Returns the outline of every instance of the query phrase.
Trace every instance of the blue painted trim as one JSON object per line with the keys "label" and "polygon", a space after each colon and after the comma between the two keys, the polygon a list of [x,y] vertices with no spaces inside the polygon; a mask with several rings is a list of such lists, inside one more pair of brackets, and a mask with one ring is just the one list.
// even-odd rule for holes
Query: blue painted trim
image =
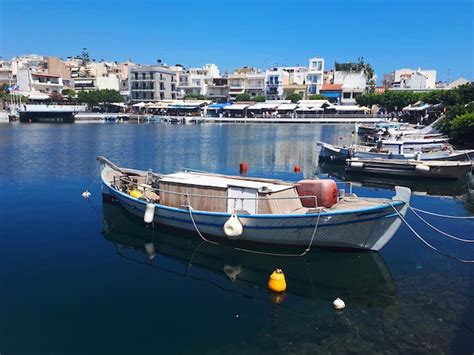
{"label": "blue painted trim", "polygon": [[[336,226],[352,224],[361,223],[380,219],[391,218],[397,217],[397,213],[391,213],[383,215],[369,218],[334,223],[330,223],[320,224],[318,228],[332,227]],[[278,226],[252,226],[246,225],[245,228],[248,229],[264,230],[279,229],[314,229],[315,224],[311,224],[307,225]],[[159,215],[158,218],[170,220],[181,223],[188,224],[192,224],[191,220],[174,217],[165,216]],[[200,221],[195,221],[196,225],[216,227],[223,227],[224,223],[220,224],[204,222]],[[138,208],[134,205],[127,202],[129,201],[123,201],[119,198],[119,202],[133,209]],[[241,218],[246,218],[245,214]],[[187,216],[189,213],[187,210],[186,212]],[[114,192],[118,191],[112,190]],[[193,211],[193,216],[195,213]]]}
{"label": "blue painted trim", "polygon": [[[383,210],[392,206],[386,204],[377,206],[360,209],[325,212],[320,213],[321,217],[351,214],[369,213]],[[289,217],[289,215],[281,214],[262,214],[258,215],[237,215],[243,218],[270,219],[285,219]],[[116,193],[128,200],[136,202],[146,206],[146,202],[133,198],[126,193],[112,189],[108,184],[104,183],[112,193]],[[193,215],[202,215],[211,216],[230,217],[230,213],[215,212],[197,211],[193,211]],[[187,210],[156,204],[158,208],[175,212],[188,214]],[[311,214],[291,214],[291,218],[300,218],[317,217],[319,213],[315,213]],[[403,205],[404,201],[393,201],[392,205],[395,206]]]}

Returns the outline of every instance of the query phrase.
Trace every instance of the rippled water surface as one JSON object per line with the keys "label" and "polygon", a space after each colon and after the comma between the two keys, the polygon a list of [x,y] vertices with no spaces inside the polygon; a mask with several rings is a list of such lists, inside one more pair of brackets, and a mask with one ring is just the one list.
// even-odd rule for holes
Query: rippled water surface
{"label": "rippled water surface", "polygon": [[[0,353],[224,353],[414,353],[473,353],[473,268],[428,249],[403,226],[379,254],[315,249],[303,258],[281,258],[243,253],[228,247],[205,244],[192,235],[161,227],[151,230],[117,206],[102,203],[96,155],[105,155],[120,165],[169,173],[183,167],[237,174],[239,162],[247,161],[250,175],[296,180],[316,175],[345,179],[344,169],[330,164],[318,164],[316,140],[334,143],[351,143],[353,126],[315,125],[247,125],[83,124],[61,125],[37,124],[0,124]],[[407,184],[416,192],[412,199],[412,206],[452,215],[473,215],[474,210],[468,182],[386,181],[357,177],[353,189],[360,195],[391,197],[395,183]],[[474,259],[474,245],[450,240],[421,224],[412,214],[407,219],[430,243],[450,255],[466,259]],[[436,226],[457,236],[474,239],[473,222],[426,217]],[[270,295],[265,287],[268,277],[275,267],[283,267],[289,287],[283,296]],[[343,298],[348,307],[342,312],[333,312],[332,301],[337,297]],[[87,187],[93,194],[89,202],[80,196]],[[301,174],[292,173],[295,164],[301,165]],[[149,258],[151,244],[157,256]]]}

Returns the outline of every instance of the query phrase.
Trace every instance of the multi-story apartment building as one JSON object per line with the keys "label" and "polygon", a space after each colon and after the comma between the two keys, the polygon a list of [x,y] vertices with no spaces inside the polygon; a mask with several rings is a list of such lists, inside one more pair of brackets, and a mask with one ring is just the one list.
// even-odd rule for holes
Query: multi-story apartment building
{"label": "multi-story apartment building", "polygon": [[356,97],[367,91],[369,84],[369,79],[361,64],[362,63],[335,63],[335,67],[333,73],[333,78],[330,84],[334,84],[334,86],[341,85],[341,95],[338,101],[341,104],[347,104],[351,105],[356,104]]}
{"label": "multi-story apartment building", "polygon": [[217,102],[227,102],[228,100],[229,94],[229,90],[228,79],[226,78],[221,77],[219,78],[213,78],[211,82],[211,83],[208,84],[207,91],[207,98]]}
{"label": "multi-story apartment building", "polygon": [[254,97],[266,94],[265,93],[265,73],[260,73],[257,69],[250,67],[243,67],[235,70],[232,74],[228,75],[229,91],[229,98],[232,102],[236,100],[237,95],[245,93],[249,94],[250,97]]}
{"label": "multi-story apartment building", "polygon": [[314,57],[309,59],[309,63],[308,70],[306,74],[306,82],[305,82],[307,89],[307,94],[310,95],[319,94],[320,91],[324,82],[324,59],[319,57]]}
{"label": "multi-story apartment building", "polygon": [[211,84],[213,79],[220,77],[219,68],[214,64],[207,64],[200,68],[191,68],[183,71],[179,73],[178,94],[178,98],[183,98],[187,95],[192,94],[198,94],[202,95],[207,96],[208,85]]}
{"label": "multi-story apartment building", "polygon": [[55,74],[51,74],[43,72],[37,72],[32,69],[28,68],[23,68],[18,70],[17,77],[17,85],[20,91],[25,92],[40,92],[46,94],[50,94],[54,92],[61,93],[64,87],[63,82],[61,76]]}
{"label": "multi-story apartment building", "polygon": [[10,85],[13,84],[13,74],[11,66],[11,62],[7,61],[0,60],[0,85],[6,84]]}
{"label": "multi-story apartment building", "polygon": [[407,90],[429,90],[436,89],[436,77],[437,73],[436,70],[431,70],[419,69],[415,70],[408,68],[401,68],[403,69],[398,69],[391,73],[384,75],[384,86],[386,89]]}
{"label": "multi-story apartment building", "polygon": [[265,95],[268,100],[282,100],[285,98],[284,87],[290,84],[289,77],[289,73],[281,68],[273,68],[265,71]]}
{"label": "multi-story apartment building", "polygon": [[138,65],[130,68],[129,79],[129,85],[131,93],[130,97],[132,102],[148,102],[152,101],[177,99],[177,88],[176,73],[167,66],[142,66]]}

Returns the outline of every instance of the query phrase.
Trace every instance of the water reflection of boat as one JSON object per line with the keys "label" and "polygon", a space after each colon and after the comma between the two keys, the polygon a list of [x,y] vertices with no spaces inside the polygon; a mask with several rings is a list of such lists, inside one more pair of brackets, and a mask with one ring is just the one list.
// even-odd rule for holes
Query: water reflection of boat
{"label": "water reflection of boat", "polygon": [[395,286],[388,269],[378,253],[368,252],[346,252],[317,249],[303,257],[286,258],[248,253],[225,246],[211,244],[189,236],[182,236],[184,232],[161,226],[155,228],[147,227],[142,220],[127,213],[125,209],[119,205],[103,202],[104,218],[104,237],[115,244],[118,255],[161,269],[166,264],[166,271],[189,277],[194,274],[199,276],[200,281],[206,281],[219,287],[231,291],[244,291],[243,295],[268,300],[267,282],[271,271],[278,267],[284,270],[288,286],[287,294],[318,300],[331,302],[335,297],[344,297],[349,303],[370,306],[385,306],[394,303]]}
{"label": "water reflection of boat", "polygon": [[414,193],[418,192],[425,193],[429,195],[440,196],[459,196],[467,193],[467,186],[468,180],[467,178],[456,180],[447,181],[437,180],[415,180],[410,178],[369,175],[353,174],[349,171],[345,171],[345,167],[340,164],[332,162],[320,162],[318,166],[318,173],[343,181],[350,181],[354,184],[361,184],[361,186],[393,189],[396,186],[405,186],[410,188]]}

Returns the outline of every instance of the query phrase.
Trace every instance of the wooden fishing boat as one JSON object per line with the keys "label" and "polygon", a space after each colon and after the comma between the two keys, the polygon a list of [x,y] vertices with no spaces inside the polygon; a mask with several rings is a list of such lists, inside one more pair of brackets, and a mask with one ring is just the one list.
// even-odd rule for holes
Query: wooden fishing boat
{"label": "wooden fishing boat", "polygon": [[103,166],[101,174],[103,186],[103,193],[123,206],[131,213],[142,218],[149,223],[157,223],[196,232],[202,237],[209,236],[218,241],[223,239],[279,245],[322,246],[376,250],[380,250],[394,235],[401,223],[395,210],[404,215],[411,193],[408,188],[396,187],[396,194],[392,199],[376,198],[360,198],[350,192],[343,197],[339,197],[336,183],[331,180],[305,180],[295,184],[276,180],[262,179],[197,172],[186,170],[172,174],[164,175],[132,169],[121,168],[103,157],[97,157]]}
{"label": "wooden fishing boat", "polygon": [[409,177],[447,179],[458,179],[464,177],[471,169],[472,165],[470,161],[430,161],[408,160],[382,159],[363,159],[353,158],[346,160],[345,167],[346,171],[369,174],[394,175],[404,177]]}
{"label": "wooden fishing boat", "polygon": [[404,153],[403,142],[397,145],[402,153],[387,149],[383,143],[380,150],[373,146],[354,145],[348,146],[337,146],[322,142],[316,143],[321,147],[319,157],[322,160],[327,160],[337,162],[345,162],[346,159],[354,158],[365,159],[385,159],[408,160],[412,159],[424,161],[469,161],[474,160],[474,150],[454,150],[450,145],[444,144],[440,150],[440,146],[432,147],[419,146],[420,150],[414,150],[410,153]]}

